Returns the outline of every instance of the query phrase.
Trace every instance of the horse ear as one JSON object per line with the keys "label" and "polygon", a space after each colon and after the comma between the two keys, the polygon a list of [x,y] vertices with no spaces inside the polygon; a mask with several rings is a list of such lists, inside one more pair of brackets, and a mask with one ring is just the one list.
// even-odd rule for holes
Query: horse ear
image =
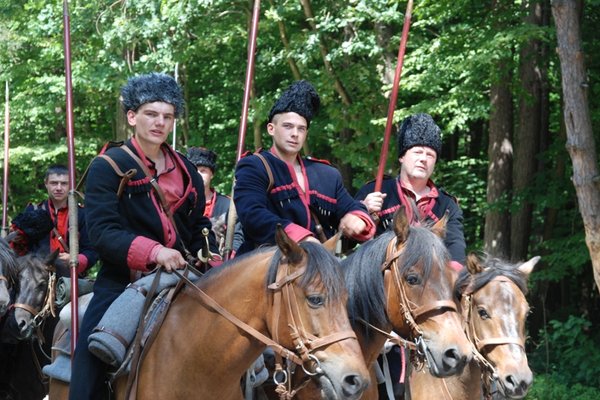
{"label": "horse ear", "polygon": [[50,266],[50,265],[54,265],[56,261],[59,254],[59,249],[57,249],[53,251],[53,252],[46,256],[45,261],[44,259],[44,264]]}
{"label": "horse ear", "polygon": [[336,249],[338,241],[340,240],[341,235],[341,231],[340,231],[323,243],[323,247],[325,247],[331,254],[335,254]]}
{"label": "horse ear", "polygon": [[533,269],[541,257],[539,256],[535,256],[526,262],[522,264],[518,267],[519,271],[526,275],[527,277],[532,273]]}
{"label": "horse ear", "polygon": [[431,228],[431,230],[434,234],[443,239],[446,235],[446,228],[447,222],[449,218],[449,213],[447,210],[443,217],[436,222]]}
{"label": "horse ear", "polygon": [[481,273],[483,270],[479,258],[475,253],[472,252],[468,254],[467,261],[467,269],[471,275]]}
{"label": "horse ear", "polygon": [[394,213],[393,223],[393,227],[399,243],[405,242],[408,236],[409,232],[409,223],[406,214],[404,205],[402,206]]}
{"label": "horse ear", "polygon": [[275,236],[276,242],[278,247],[281,251],[287,258],[290,264],[296,264],[300,263],[302,259],[304,254],[304,250],[294,241],[287,235],[281,224],[277,224]]}

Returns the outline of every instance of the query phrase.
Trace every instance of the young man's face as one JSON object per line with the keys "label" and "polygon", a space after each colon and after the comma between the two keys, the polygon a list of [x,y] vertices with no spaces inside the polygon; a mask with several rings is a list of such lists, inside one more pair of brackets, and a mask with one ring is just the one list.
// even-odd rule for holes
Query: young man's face
{"label": "young man's face", "polygon": [[209,167],[205,166],[197,166],[197,170],[198,172],[201,176],[202,177],[205,188],[210,188],[212,179],[213,177],[213,173],[211,169]]}
{"label": "young man's face", "polygon": [[49,199],[54,203],[61,203],[67,200],[69,182],[68,175],[60,174],[49,174],[44,183],[48,193]]}
{"label": "young man's face", "polygon": [[437,153],[432,148],[425,146],[416,146],[407,150],[403,156],[398,159],[401,164],[401,175],[410,179],[421,179],[428,180],[433,173],[437,158]]}
{"label": "young man's face", "polygon": [[306,119],[298,114],[293,112],[274,115],[272,122],[267,125],[268,132],[273,138],[273,142],[275,147],[281,156],[285,158],[294,158],[300,152],[307,137],[308,129]]}
{"label": "young man's face", "polygon": [[151,146],[160,145],[166,141],[169,134],[173,129],[175,118],[175,109],[173,105],[163,102],[153,102],[144,104],[136,111],[130,110],[127,113],[127,118],[130,125],[134,127],[135,131],[135,135],[138,142],[142,147],[150,145]]}

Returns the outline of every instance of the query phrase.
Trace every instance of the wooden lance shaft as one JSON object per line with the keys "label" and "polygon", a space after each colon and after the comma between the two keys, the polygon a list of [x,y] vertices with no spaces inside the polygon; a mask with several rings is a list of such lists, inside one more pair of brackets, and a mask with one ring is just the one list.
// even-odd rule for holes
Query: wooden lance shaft
{"label": "wooden lance shaft", "polygon": [[388,111],[384,139],[380,155],[374,191],[378,192],[381,191],[382,182],[388,154],[389,144],[393,123],[393,119],[397,98],[399,86],[408,36],[413,6],[413,1],[409,0],[407,5],[399,50],[397,58],[397,62]]}
{"label": "wooden lance shaft", "polygon": [[8,223],[7,219],[9,178],[9,143],[10,121],[9,96],[9,86],[8,81],[6,81],[5,90],[5,108],[4,131],[4,162],[2,191],[3,189],[2,198],[2,205],[3,209],[2,214],[2,230],[1,235],[3,239],[8,235]]}
{"label": "wooden lance shaft", "polygon": [[79,324],[78,317],[78,255],[79,251],[78,236],[78,219],[77,204],[75,196],[75,184],[76,186],[75,173],[76,168],[75,161],[75,156],[73,114],[73,92],[72,87],[70,22],[68,4],[68,0],[63,0],[64,43],[65,67],[66,99],[66,118],[68,153],[69,183],[68,205],[69,217],[69,241],[71,296],[71,355],[73,358],[78,337],[78,328]]}
{"label": "wooden lance shaft", "polygon": [[[260,9],[260,0],[254,0],[252,20],[248,46],[248,60],[246,74],[244,96],[243,100],[241,120],[239,130],[236,157],[236,164],[240,159],[243,152],[247,127],[248,111],[252,84],[254,73],[256,46]],[[233,244],[233,240],[237,215],[233,200],[235,180],[231,192],[231,200],[228,214],[226,236],[224,250],[224,259],[228,260],[231,255]]]}

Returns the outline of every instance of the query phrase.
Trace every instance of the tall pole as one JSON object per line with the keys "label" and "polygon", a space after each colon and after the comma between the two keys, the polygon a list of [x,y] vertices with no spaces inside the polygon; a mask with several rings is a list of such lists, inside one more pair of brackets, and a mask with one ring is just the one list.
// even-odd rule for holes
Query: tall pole
{"label": "tall pole", "polygon": [[73,120],[73,91],[72,87],[70,22],[68,4],[68,0],[63,0],[64,45],[65,67],[66,99],[66,118],[68,153],[69,183],[68,205],[69,227],[69,242],[71,293],[71,347],[73,356],[77,342],[78,336],[78,257],[79,250],[78,235],[78,210],[77,201],[75,195],[75,187],[76,183],[75,174],[76,167],[75,162],[74,129]]}
{"label": "tall pole", "polygon": [[[175,149],[176,149],[176,145],[177,127],[177,122],[176,119],[173,126],[172,143],[172,148]],[[178,63],[176,63],[174,73],[174,78],[177,83],[178,81]]]}
{"label": "tall pole", "polygon": [[390,97],[390,101],[388,109],[387,120],[384,137],[379,162],[374,191],[378,192],[381,191],[382,182],[387,159],[389,144],[393,123],[393,119],[397,98],[404,57],[412,13],[413,1],[409,0],[407,5],[399,50],[398,54],[394,80]]}
{"label": "tall pole", "polygon": [[[252,20],[251,25],[251,29],[248,41],[248,51],[247,58],[248,58],[245,82],[245,88],[243,101],[241,119],[239,130],[236,157],[236,163],[239,161],[244,150],[250,96],[254,74],[256,46],[260,9],[260,0],[254,0]],[[233,188],[232,186],[230,206],[228,214],[227,227],[224,254],[226,261],[230,257],[232,249],[235,226],[237,216],[233,199]]]}
{"label": "tall pole", "polygon": [[9,143],[10,121],[9,96],[9,84],[6,80],[5,91],[5,108],[4,131],[4,154],[3,185],[2,202],[3,209],[2,214],[2,230],[1,235],[3,238],[7,236],[8,232],[7,210],[8,198],[9,174]]}

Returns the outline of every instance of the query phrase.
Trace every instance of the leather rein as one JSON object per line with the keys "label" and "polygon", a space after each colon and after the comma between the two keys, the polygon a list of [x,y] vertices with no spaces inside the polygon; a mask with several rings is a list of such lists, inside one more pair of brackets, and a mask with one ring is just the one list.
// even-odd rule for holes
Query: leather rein
{"label": "leather rein", "polygon": [[[473,316],[477,312],[475,303],[472,301],[475,291],[469,291],[462,296],[463,319],[465,326],[466,337],[474,344],[473,355],[481,370],[483,393],[483,399],[491,399],[495,392],[492,389],[492,384],[495,380],[498,384],[502,385],[502,381],[498,379],[498,375],[495,367],[486,359],[484,355],[486,347],[491,346],[508,345],[513,344],[521,347],[524,352],[525,348],[524,340],[521,338],[507,336],[487,338],[481,339],[477,334],[473,321]],[[512,283],[509,279],[501,276],[497,276],[488,282],[487,285],[494,283]]]}

